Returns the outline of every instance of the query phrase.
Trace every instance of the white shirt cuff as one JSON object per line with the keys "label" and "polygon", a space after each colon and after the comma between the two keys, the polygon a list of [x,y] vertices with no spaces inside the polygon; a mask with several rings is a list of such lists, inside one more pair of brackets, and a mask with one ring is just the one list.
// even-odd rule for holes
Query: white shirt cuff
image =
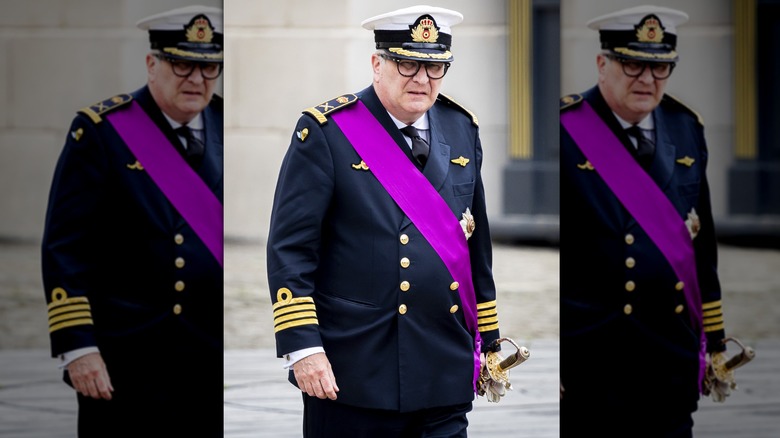
{"label": "white shirt cuff", "polygon": [[317,353],[324,353],[324,347],[312,347],[304,349],[295,351],[284,355],[285,363],[283,366],[284,369],[288,369],[292,367],[295,363],[306,357],[310,356]]}
{"label": "white shirt cuff", "polygon": [[86,347],[74,350],[72,350],[62,354],[59,356],[60,360],[59,368],[65,368],[68,364],[77,359],[88,354],[93,353],[100,352],[96,346]]}

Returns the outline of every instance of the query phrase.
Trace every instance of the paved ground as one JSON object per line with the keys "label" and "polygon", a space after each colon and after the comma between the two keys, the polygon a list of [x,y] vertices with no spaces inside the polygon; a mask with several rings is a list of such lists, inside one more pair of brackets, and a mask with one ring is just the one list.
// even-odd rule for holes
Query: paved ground
{"label": "paved ground", "polygon": [[[494,254],[494,268],[498,289],[502,332],[530,348],[532,358],[512,372],[515,388],[498,405],[478,399],[470,417],[470,436],[477,437],[511,435],[547,438],[558,437],[558,252],[555,248],[497,245]],[[270,305],[264,275],[264,250],[261,245],[231,244],[226,247],[225,353],[225,437],[300,437],[300,394],[287,383],[279,361],[274,357]],[[48,359],[45,312],[38,271],[37,246],[7,244],[0,247],[0,436],[9,438],[72,437],[75,429],[75,403],[73,395],[62,383],[53,362]],[[720,255],[726,317],[728,331],[757,348],[757,359],[736,374],[741,387],[724,405],[703,400],[695,417],[697,437],[776,437],[780,424],[780,379],[776,376],[780,361],[780,251],[722,246]]]}

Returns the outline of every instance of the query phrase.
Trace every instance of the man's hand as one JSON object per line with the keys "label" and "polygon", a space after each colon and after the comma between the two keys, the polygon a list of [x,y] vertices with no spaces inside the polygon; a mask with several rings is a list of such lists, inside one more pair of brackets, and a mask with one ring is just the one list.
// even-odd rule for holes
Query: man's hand
{"label": "man's hand", "polygon": [[336,394],[339,390],[329,361],[324,353],[316,353],[297,362],[293,366],[294,375],[301,391],[305,392],[310,396],[315,396],[321,399],[327,398],[333,400],[337,398]]}
{"label": "man's hand", "polygon": [[111,400],[113,389],[104,361],[99,353],[90,353],[75,360],[67,365],[67,369],[71,381],[75,390],[84,396],[99,399]]}

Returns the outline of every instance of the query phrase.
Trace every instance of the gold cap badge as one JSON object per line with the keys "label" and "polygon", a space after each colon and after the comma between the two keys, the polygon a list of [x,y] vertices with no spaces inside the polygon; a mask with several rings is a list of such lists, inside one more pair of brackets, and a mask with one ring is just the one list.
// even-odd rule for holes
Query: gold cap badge
{"label": "gold cap badge", "polygon": [[439,36],[438,29],[433,18],[429,15],[424,15],[419,17],[415,25],[410,26],[412,40],[416,42],[433,43],[437,42]]}
{"label": "gold cap badge", "polygon": [[663,28],[658,18],[654,15],[647,15],[637,27],[637,40],[641,42],[662,43],[664,35]]}
{"label": "gold cap badge", "polygon": [[185,34],[188,42],[211,43],[213,36],[213,31],[210,23],[208,19],[205,15],[201,15],[194,17],[190,24],[190,26],[186,28]]}

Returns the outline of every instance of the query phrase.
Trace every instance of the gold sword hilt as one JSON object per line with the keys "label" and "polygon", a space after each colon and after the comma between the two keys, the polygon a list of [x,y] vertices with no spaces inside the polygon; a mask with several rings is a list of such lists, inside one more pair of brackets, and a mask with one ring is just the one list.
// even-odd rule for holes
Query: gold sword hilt
{"label": "gold sword hilt", "polygon": [[755,352],[753,348],[744,345],[738,339],[729,337],[723,340],[724,343],[731,341],[737,344],[741,348],[741,352],[735,355],[725,362],[722,369],[726,372],[734,370],[744,365],[753,360],[755,356]]}

